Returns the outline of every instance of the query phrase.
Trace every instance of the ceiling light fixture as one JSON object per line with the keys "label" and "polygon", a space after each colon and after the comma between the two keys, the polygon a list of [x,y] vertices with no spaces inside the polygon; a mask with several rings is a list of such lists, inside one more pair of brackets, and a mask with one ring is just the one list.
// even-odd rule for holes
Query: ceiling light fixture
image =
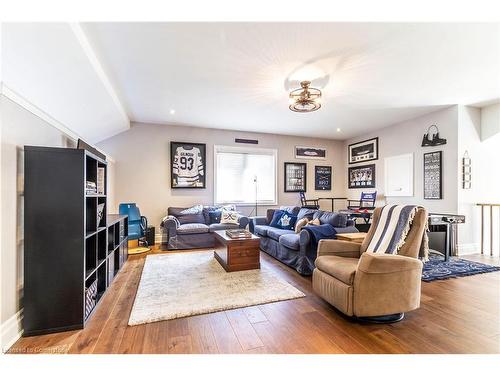
{"label": "ceiling light fixture", "polygon": [[170,112],[171,115],[175,114],[175,110],[173,109],[171,109]]}
{"label": "ceiling light fixture", "polygon": [[290,102],[289,109],[295,112],[310,112],[318,110],[321,106],[319,101],[322,95],[319,89],[309,87],[311,83],[310,81],[302,81],[300,84],[302,88],[291,91],[289,95]]}

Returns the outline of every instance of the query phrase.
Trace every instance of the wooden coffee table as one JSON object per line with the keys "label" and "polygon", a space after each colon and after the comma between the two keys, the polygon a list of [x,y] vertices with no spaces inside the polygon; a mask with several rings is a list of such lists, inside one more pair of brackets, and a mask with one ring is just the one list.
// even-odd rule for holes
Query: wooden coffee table
{"label": "wooden coffee table", "polygon": [[260,269],[260,238],[252,234],[252,237],[247,239],[233,239],[226,235],[225,230],[214,231],[215,238],[225,246],[226,248],[214,250],[214,256],[226,271],[229,272],[256,269]]}

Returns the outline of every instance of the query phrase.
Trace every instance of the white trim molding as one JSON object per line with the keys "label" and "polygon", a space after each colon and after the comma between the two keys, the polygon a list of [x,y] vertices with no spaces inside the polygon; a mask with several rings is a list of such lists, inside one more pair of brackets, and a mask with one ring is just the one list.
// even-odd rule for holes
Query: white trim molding
{"label": "white trim molding", "polygon": [[23,313],[22,309],[7,320],[0,326],[2,351],[4,353],[21,337],[23,333],[22,325]]}
{"label": "white trim molding", "polygon": [[471,254],[479,254],[480,252],[480,245],[477,243],[468,243],[464,244],[458,244],[457,247],[458,254],[459,256]]}

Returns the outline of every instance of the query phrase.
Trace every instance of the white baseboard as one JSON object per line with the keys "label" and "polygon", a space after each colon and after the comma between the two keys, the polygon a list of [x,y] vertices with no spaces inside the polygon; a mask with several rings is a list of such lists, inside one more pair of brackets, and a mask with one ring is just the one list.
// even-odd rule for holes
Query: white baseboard
{"label": "white baseboard", "polygon": [[22,325],[23,311],[22,309],[11,317],[0,326],[2,351],[4,353],[22,336],[23,332]]}

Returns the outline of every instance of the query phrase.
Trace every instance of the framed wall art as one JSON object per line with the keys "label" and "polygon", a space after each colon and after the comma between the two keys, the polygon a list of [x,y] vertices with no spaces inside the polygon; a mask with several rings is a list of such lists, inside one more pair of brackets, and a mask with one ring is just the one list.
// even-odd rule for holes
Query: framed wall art
{"label": "framed wall art", "polygon": [[348,145],[348,160],[349,164],[352,164],[364,162],[376,160],[378,159],[378,137],[374,138]]}
{"label": "framed wall art", "polygon": [[436,151],[434,152],[425,153],[423,157],[424,171],[424,199],[442,199],[442,151]]}
{"label": "framed wall art", "polygon": [[332,188],[332,167],[330,166],[315,166],[315,190],[331,190]]}
{"label": "framed wall art", "polygon": [[307,184],[307,163],[297,163],[285,162],[284,165],[285,170],[284,177],[284,192],[305,192]]}
{"label": "framed wall art", "polygon": [[348,169],[348,188],[352,189],[361,188],[375,188],[376,183],[375,176],[375,164],[371,164],[362,166],[350,167]]}
{"label": "framed wall art", "polygon": [[170,142],[170,159],[171,163],[170,167],[171,171],[171,188],[206,188],[206,144],[178,142]]}
{"label": "framed wall art", "polygon": [[317,147],[309,146],[295,146],[295,158],[308,159],[326,159],[326,148]]}

